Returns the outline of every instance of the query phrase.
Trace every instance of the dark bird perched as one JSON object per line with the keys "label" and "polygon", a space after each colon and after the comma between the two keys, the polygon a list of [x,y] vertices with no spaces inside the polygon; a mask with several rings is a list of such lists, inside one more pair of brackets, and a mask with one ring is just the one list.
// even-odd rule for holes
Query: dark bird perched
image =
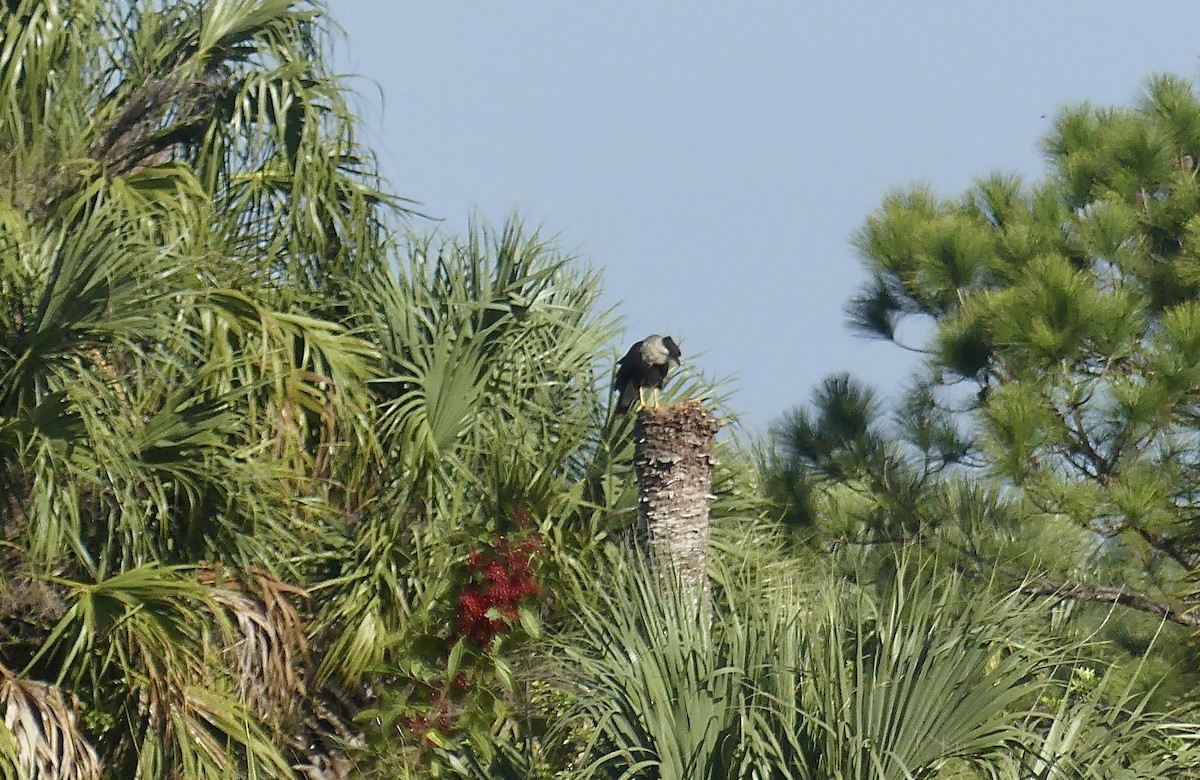
{"label": "dark bird perched", "polygon": [[651,335],[634,344],[618,362],[618,369],[613,386],[619,393],[616,408],[616,414],[625,414],[632,405],[635,395],[639,402],[638,410],[645,406],[644,392],[646,388],[652,389],[653,402],[656,409],[659,402],[659,392],[665,381],[671,361],[682,363],[681,351],[672,338],[655,335]]}

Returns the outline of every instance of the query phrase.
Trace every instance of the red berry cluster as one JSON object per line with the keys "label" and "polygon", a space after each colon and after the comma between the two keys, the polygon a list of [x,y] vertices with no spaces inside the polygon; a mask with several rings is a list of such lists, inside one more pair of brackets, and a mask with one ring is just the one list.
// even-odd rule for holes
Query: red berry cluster
{"label": "red berry cluster", "polygon": [[[541,588],[534,576],[532,558],[542,548],[539,540],[531,535],[514,544],[502,538],[487,551],[475,550],[468,556],[467,565],[468,582],[458,597],[458,635],[472,640],[477,646],[488,647],[495,636],[501,633],[517,619],[519,605],[525,599],[540,596]],[[488,617],[491,610],[498,613],[500,617]]]}

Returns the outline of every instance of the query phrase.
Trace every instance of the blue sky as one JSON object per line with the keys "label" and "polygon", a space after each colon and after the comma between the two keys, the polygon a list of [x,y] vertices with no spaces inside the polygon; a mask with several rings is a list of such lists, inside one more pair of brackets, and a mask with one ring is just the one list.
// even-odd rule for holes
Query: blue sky
{"label": "blue sky", "polygon": [[627,335],[612,353],[650,332],[671,333],[704,374],[731,380],[732,408],[750,432],[762,431],[831,372],[850,371],[891,394],[916,367],[911,353],[849,333],[842,308],[866,277],[848,240],[888,190],[921,182],[950,197],[992,169],[1039,179],[1045,170],[1036,144],[1064,103],[1129,104],[1152,72],[1200,75],[1200,3],[1032,0],[1001,3],[921,2],[591,2],[329,0],[329,8],[347,35],[335,43],[337,68],[355,75],[356,105],[367,124],[365,142],[375,150],[392,188],[443,221],[440,230],[461,231],[474,211],[497,225],[514,210],[605,275],[606,300],[622,314]]}

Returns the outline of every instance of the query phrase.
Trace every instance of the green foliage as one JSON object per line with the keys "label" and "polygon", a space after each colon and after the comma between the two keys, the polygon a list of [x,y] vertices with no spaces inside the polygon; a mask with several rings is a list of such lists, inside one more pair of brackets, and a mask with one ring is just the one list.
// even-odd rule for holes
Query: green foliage
{"label": "green foliage", "polygon": [[834,595],[823,616],[826,639],[816,642],[810,657],[811,688],[796,698],[798,708],[814,720],[818,775],[863,778],[898,778],[930,776],[950,758],[984,764],[1022,744],[1025,738],[1015,721],[1020,702],[1029,698],[1048,662],[1030,639],[1014,629],[1037,605],[982,595],[961,604],[961,585],[953,578],[932,579],[927,572],[908,572],[901,568],[876,597]]}
{"label": "green foliage", "polygon": [[746,738],[736,732],[738,694],[744,682],[744,662],[737,656],[739,649],[714,638],[704,608],[673,582],[662,588],[649,570],[636,568],[604,596],[601,610],[584,612],[582,637],[563,646],[563,652],[577,671],[570,672],[581,692],[575,717],[584,721],[592,732],[585,752],[584,776],[678,778],[735,776],[744,751],[753,749]]}
{"label": "green foliage", "polygon": [[[1200,476],[1196,455],[1197,286],[1196,261],[1200,100],[1191,84],[1177,77],[1153,77],[1135,107],[1106,109],[1086,105],[1064,108],[1043,143],[1050,169],[1043,182],[1030,186],[1011,176],[988,174],[957,198],[940,198],[924,187],[893,193],[869,216],[855,240],[872,279],[849,305],[850,324],[865,334],[894,341],[905,320],[922,320],[928,327],[927,360],[889,418],[874,404],[863,404],[872,391],[842,376],[828,381],[809,406],[780,421],[767,471],[777,501],[811,541],[827,545],[921,544],[979,577],[995,570],[1015,584],[1032,575],[1036,592],[1135,608],[1147,616],[1121,616],[1110,628],[1129,620],[1150,631],[1161,616],[1190,629],[1198,624],[1189,607],[1190,578],[1200,562],[1196,523]],[[1157,650],[1180,660],[1191,656],[1176,630]],[[966,484],[976,497],[968,510],[956,502]],[[861,410],[853,425],[846,425],[845,409]],[[1094,620],[1103,619],[1107,607],[1090,610]]]}
{"label": "green foliage", "polygon": [[372,469],[359,475],[358,493],[370,500],[355,508],[354,529],[347,528],[343,567],[321,586],[331,607],[321,621],[335,635],[321,673],[355,679],[384,660],[385,637],[404,633],[406,620],[420,620],[448,599],[454,568],[467,551],[501,533],[519,510],[540,517],[553,513],[570,517],[581,511],[582,493],[577,488],[591,445],[591,424],[598,402],[595,360],[613,327],[609,316],[593,314],[598,287],[591,272],[579,273],[552,246],[514,222],[497,234],[482,229],[465,241],[449,240],[432,261],[428,242],[414,240],[407,268],[398,276],[382,272],[357,286],[353,300],[361,304],[363,335],[375,341],[382,356],[383,375],[371,385],[378,417]]}
{"label": "green foliage", "polygon": [[1007,757],[999,774],[1001,778],[1034,778],[1038,780],[1057,778],[1096,778],[1117,777],[1135,780],[1158,778],[1188,778],[1200,757],[1200,744],[1195,726],[1161,717],[1146,717],[1150,711],[1150,694],[1137,695],[1127,688],[1121,690],[1110,675],[1101,676],[1088,666],[1076,666],[1064,688],[1043,696],[1026,718],[1026,724],[1032,726],[1032,739],[1026,743],[1024,752]]}
{"label": "green foliage", "polygon": [[[272,571],[294,583],[313,576],[345,485],[333,481],[332,452],[369,452],[374,445],[368,381],[377,375],[379,353],[337,321],[346,276],[386,265],[387,230],[403,202],[379,191],[370,156],[354,143],[354,119],[321,59],[322,13],[315,5],[274,0],[203,4],[27,2],[0,10],[4,44],[0,53],[0,223],[0,518],[8,541],[0,551],[4,583],[0,660],[21,671],[11,690],[33,691],[51,679],[80,698],[62,711],[81,720],[106,769],[124,777],[226,777],[238,774],[290,777],[297,754],[306,639],[296,604],[305,592],[270,576]],[[45,611],[21,612],[18,588],[49,592]],[[238,572],[218,582],[203,572]]]}
{"label": "green foliage", "polygon": [[[1194,735],[1194,728],[1156,713],[1128,692],[1109,700],[1110,682],[1082,684],[1093,671],[1077,660],[1085,647],[1046,630],[1043,618],[1045,603],[1011,590],[965,589],[962,579],[945,576],[934,567],[891,558],[881,567],[853,566],[844,575],[822,567],[801,578],[754,566],[722,574],[710,609],[693,602],[673,582],[626,558],[614,563],[595,605],[582,610],[580,629],[557,640],[558,664],[576,699],[566,718],[536,743],[541,749],[475,770],[478,777],[497,767],[531,766],[557,755],[556,776],[677,778],[690,777],[894,778],[967,776],[1114,777],[1129,766],[1155,766],[1161,777],[1182,777],[1191,765],[1187,753],[1171,754]],[[1100,751],[1081,734],[1097,737],[1120,721],[1122,738]],[[1052,765],[1058,774],[1032,774]]]}
{"label": "green foliage", "polygon": [[357,714],[367,734],[366,750],[360,751],[359,769],[372,776],[392,777],[398,764],[417,776],[446,776],[463,750],[490,760],[496,752],[494,730],[519,717],[518,684],[508,660],[541,634],[539,622],[543,593],[538,574],[545,551],[539,536],[526,529],[470,551],[466,560],[449,573],[454,578],[443,602],[431,605],[431,612],[423,622],[414,617],[408,620],[401,635],[388,638],[396,661],[385,670],[389,688],[380,692],[376,705]]}
{"label": "green foliage", "polygon": [[[130,777],[159,777],[175,766],[185,767],[191,777],[227,777],[233,773],[255,772],[264,777],[290,777],[290,766],[261,720],[267,713],[250,711],[250,702],[237,696],[237,686],[249,684],[227,673],[219,675],[227,650],[254,640],[237,627],[229,596],[180,570],[145,565],[95,583],[63,582],[68,608],[25,673],[37,676],[58,672],[58,682],[87,697],[82,704],[86,712],[96,713],[89,725],[100,743],[111,746],[105,755],[107,767]],[[243,674],[257,674],[261,685],[270,685],[263,669],[240,669]]]}

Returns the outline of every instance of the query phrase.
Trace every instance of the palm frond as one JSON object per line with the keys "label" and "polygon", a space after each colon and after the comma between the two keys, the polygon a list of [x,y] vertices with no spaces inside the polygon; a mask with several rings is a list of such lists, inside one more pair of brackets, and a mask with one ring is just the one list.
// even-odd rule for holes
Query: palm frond
{"label": "palm frond", "polygon": [[90,709],[122,713],[107,725],[105,764],[134,777],[159,777],[167,767],[182,766],[193,777],[221,777],[248,768],[269,777],[290,777],[290,767],[262,722],[263,715],[238,699],[222,655],[240,639],[233,620],[245,615],[221,602],[234,600],[229,591],[205,585],[180,567],[141,566],[98,582],[57,581],[67,592],[68,609],[29,668],[60,669],[60,682],[76,691],[88,691]]}
{"label": "palm frond", "polygon": [[848,778],[903,778],[928,776],[951,757],[982,764],[1022,744],[1024,736],[1019,724],[1020,703],[1037,693],[1040,673],[1049,669],[1050,660],[1013,642],[1006,631],[1014,616],[1033,607],[1012,599],[997,602],[986,592],[964,602],[954,578],[933,579],[928,571],[909,571],[903,559],[892,581],[886,582],[878,599],[851,587],[828,589],[821,611],[820,628],[806,667],[812,684],[798,686],[798,698],[784,705],[796,707],[810,727],[820,772]]}
{"label": "palm frond", "polygon": [[1113,668],[1101,676],[1084,658],[1072,663],[1072,674],[1064,680],[1055,680],[1046,686],[1037,704],[1025,718],[1030,735],[1021,751],[1010,754],[1002,764],[1002,777],[1041,780],[1117,777],[1141,780],[1156,778],[1187,778],[1200,760],[1200,724],[1189,721],[1184,711],[1157,712],[1150,703],[1155,692],[1135,693],[1129,685],[1118,691]]}
{"label": "palm frond", "polygon": [[97,754],[80,727],[78,701],[57,686],[20,678],[0,663],[0,711],[5,712],[0,728],[0,776],[19,778],[50,777],[66,780],[100,780],[101,768]]}
{"label": "palm frond", "polygon": [[591,738],[584,748],[582,776],[681,778],[717,778],[771,776],[788,772],[782,749],[754,701],[754,681],[762,675],[767,655],[783,646],[768,624],[755,621],[736,600],[724,601],[715,609],[722,622],[710,626],[709,612],[673,579],[661,577],[639,562],[619,563],[611,581],[604,584],[594,605],[583,606],[580,634],[565,637],[558,651],[565,661],[565,676],[577,688],[577,704],[562,728],[578,727]]}

